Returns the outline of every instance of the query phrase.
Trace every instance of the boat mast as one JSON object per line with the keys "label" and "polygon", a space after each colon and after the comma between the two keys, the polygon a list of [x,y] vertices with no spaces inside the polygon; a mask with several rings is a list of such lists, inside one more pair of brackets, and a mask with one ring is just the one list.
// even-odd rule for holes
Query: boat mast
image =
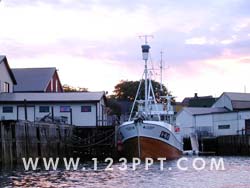
{"label": "boat mast", "polygon": [[163,63],[163,59],[162,61],[163,57],[162,59],[163,53],[161,50],[160,55],[161,53],[160,67],[160,87],[161,95],[163,95],[163,90],[162,77]]}
{"label": "boat mast", "polygon": [[145,111],[147,116],[148,114],[148,69],[147,64],[149,52],[150,46],[148,44],[148,40],[147,42],[148,37],[153,37],[150,35],[144,35],[144,36],[140,36],[140,38],[143,37],[145,40],[145,44],[141,46],[142,50],[142,55],[143,59],[145,62],[145,68],[144,72],[145,76]]}

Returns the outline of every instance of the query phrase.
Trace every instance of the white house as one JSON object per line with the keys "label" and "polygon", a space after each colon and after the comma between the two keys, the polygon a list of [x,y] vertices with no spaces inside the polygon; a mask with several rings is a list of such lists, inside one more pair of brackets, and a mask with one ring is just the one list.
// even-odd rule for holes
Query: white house
{"label": "white house", "polygon": [[[78,126],[103,126],[107,125],[106,99],[105,92],[63,92],[63,90],[56,68],[44,68],[10,69],[6,56],[0,56],[0,120],[27,120],[32,122],[37,121],[50,121],[70,124]],[[16,77],[18,81],[17,83],[15,77]]]}
{"label": "white house", "polygon": [[48,119],[56,121],[64,121],[65,123],[72,124],[78,126],[103,126],[107,125],[106,101],[105,92],[70,92],[68,93],[4,93],[0,94],[0,119],[9,120],[18,120],[39,121]]}
{"label": "white house", "polygon": [[12,71],[11,70],[8,64],[8,62],[6,56],[0,56],[0,93],[9,93],[13,92],[13,88],[16,83],[16,81]]}
{"label": "white house", "polygon": [[250,93],[234,93],[224,92],[214,104],[211,108],[200,108],[188,107],[184,108],[177,114],[176,123],[178,125],[181,127],[182,136],[187,137],[192,133],[196,133],[202,136],[214,136],[227,135],[246,134],[250,134]]}

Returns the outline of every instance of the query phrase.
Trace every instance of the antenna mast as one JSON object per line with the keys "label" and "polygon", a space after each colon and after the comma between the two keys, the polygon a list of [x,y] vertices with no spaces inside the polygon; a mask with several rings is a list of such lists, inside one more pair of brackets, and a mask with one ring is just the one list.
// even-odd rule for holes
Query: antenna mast
{"label": "antenna mast", "polygon": [[163,59],[162,61],[163,57],[163,53],[161,50],[160,55],[161,53],[160,67],[160,86],[161,96],[163,93],[163,86],[162,81],[163,83],[162,79],[163,65]]}
{"label": "antenna mast", "polygon": [[148,38],[150,38],[148,37],[153,38],[153,35],[140,35],[139,38],[144,38],[145,42],[145,45],[149,44],[148,43]]}
{"label": "antenna mast", "polygon": [[147,115],[148,113],[148,86],[148,72],[147,63],[149,52],[150,46],[148,44],[148,37],[154,37],[151,35],[142,35],[144,36],[139,36],[140,38],[144,38],[145,40],[145,44],[141,46],[142,50],[143,59],[145,62],[145,68],[144,72],[145,76],[145,111]]}

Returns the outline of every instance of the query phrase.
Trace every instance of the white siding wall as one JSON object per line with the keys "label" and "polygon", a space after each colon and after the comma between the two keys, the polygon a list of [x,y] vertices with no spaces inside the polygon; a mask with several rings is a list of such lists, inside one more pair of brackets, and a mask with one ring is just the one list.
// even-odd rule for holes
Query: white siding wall
{"label": "white siding wall", "polygon": [[[96,104],[94,103],[82,103],[80,104],[54,104],[53,106],[54,110],[54,117],[56,117],[63,116],[68,117],[68,122],[70,125],[70,113],[68,112],[60,112],[60,107],[63,106],[70,106],[72,109],[72,116],[73,124],[79,126],[96,126]],[[0,118],[7,120],[16,120],[17,118],[17,109],[16,105],[0,105]],[[39,107],[42,106],[50,106],[50,112],[51,114],[51,106],[53,105],[44,104],[36,104],[35,107],[29,107],[28,110],[28,120],[30,121],[34,121],[34,108],[35,110],[35,117],[39,119],[50,113],[41,113],[39,111]],[[13,113],[3,113],[2,107],[5,106],[14,106]],[[23,107],[19,107],[19,120],[24,120],[24,109]],[[81,106],[91,106],[91,112],[81,112]],[[103,117],[106,118],[106,115],[104,111],[104,115]],[[102,114],[101,110],[99,114]],[[100,116],[100,121],[102,117],[102,116]],[[105,122],[104,125],[108,125]],[[99,106],[101,106],[100,103]]]}
{"label": "white siding wall", "polygon": [[250,111],[242,111],[244,112],[239,112],[238,117],[239,115],[239,130],[245,129],[245,121],[246,119],[250,119]]}
{"label": "white siding wall", "polygon": [[211,134],[213,134],[214,130],[213,123],[213,115],[211,114],[207,114],[205,115],[198,115],[194,116],[195,118],[195,129],[198,133],[199,134],[205,135],[204,134],[207,136]]}
{"label": "white siding wall", "polygon": [[[75,125],[82,126],[96,126],[96,105],[94,104],[85,104],[81,105],[72,105],[72,113],[73,117],[72,117],[74,126]],[[91,112],[81,112],[81,106],[91,106]],[[58,109],[57,113],[60,114],[60,109]]]}
{"label": "white siding wall", "polygon": [[[35,120],[35,108],[33,105],[32,107],[30,106],[28,107],[27,108],[27,119],[32,122]],[[23,107],[18,107],[18,119],[21,120],[25,120],[25,108]]]}
{"label": "white siding wall", "polygon": [[101,125],[101,122],[98,120],[101,120],[101,111],[102,113],[101,109],[101,105],[99,102],[97,105],[97,124],[100,125]]}
{"label": "white siding wall", "polygon": [[[237,134],[237,131],[239,126],[238,113],[234,112],[236,113],[228,113],[214,114],[214,132],[215,136],[226,135],[233,135]],[[219,125],[230,125],[230,128],[228,129],[219,129]]]}
{"label": "white siding wall", "polygon": [[201,115],[195,116],[195,121],[196,119],[195,123],[195,126],[198,127],[212,127],[213,125],[213,117],[210,113],[209,115]]}
{"label": "white siding wall", "polygon": [[194,122],[194,117],[190,114],[184,110],[180,111],[182,112],[179,112],[176,118],[176,123],[179,127],[180,125],[181,133],[181,134],[183,137],[188,136],[192,133],[194,132],[194,128],[195,124],[194,125],[195,120]]}
{"label": "white siding wall", "polygon": [[[67,117],[69,125],[71,122],[70,112],[60,112],[60,107],[63,106],[70,106],[72,110],[72,122],[74,125],[81,126],[95,126],[96,124],[96,108],[95,104],[69,104],[65,103],[67,104],[59,104],[53,105],[54,115],[54,117],[58,117],[62,116]],[[37,104],[36,107],[35,117],[39,119],[42,118],[52,112],[51,105],[50,106],[50,112],[48,113],[43,113],[39,112],[39,111],[40,106],[49,106],[45,104]],[[81,112],[81,106],[91,106],[91,112]]]}
{"label": "white siding wall", "polygon": [[212,107],[226,107],[231,110],[233,110],[231,101],[229,97],[227,95],[223,94],[213,105]]}
{"label": "white siding wall", "polygon": [[[177,116],[176,123],[181,128],[181,132],[182,136],[186,136],[195,131],[195,126],[198,131],[205,131],[207,127],[208,129],[210,126],[211,133],[213,133],[215,137],[216,136],[227,135],[233,135],[240,134],[242,133],[237,131],[240,130],[245,129],[245,121],[246,119],[250,119],[250,111],[235,112],[229,113],[223,113],[204,115],[199,115],[193,116],[185,111],[186,110],[182,110]],[[221,125],[228,125],[231,127],[228,129],[219,129],[220,124]]]}
{"label": "white siding wall", "polygon": [[5,82],[9,83],[10,91],[11,92],[13,92],[13,83],[11,78],[5,65],[6,64],[2,62],[1,64],[0,62],[0,93],[4,91],[4,84]]}
{"label": "white siding wall", "polygon": [[102,97],[102,101],[101,99],[100,103],[97,103],[101,105],[100,108],[101,110],[100,115],[101,113],[100,120],[104,120],[102,121],[103,123],[103,125],[107,125],[107,118],[106,107],[104,99]]}
{"label": "white siding wall", "polygon": [[12,106],[13,108],[13,113],[3,113],[3,108],[2,107],[4,106],[0,106],[0,120],[16,120],[17,118],[17,107],[16,106],[8,105],[3,105],[6,106]]}

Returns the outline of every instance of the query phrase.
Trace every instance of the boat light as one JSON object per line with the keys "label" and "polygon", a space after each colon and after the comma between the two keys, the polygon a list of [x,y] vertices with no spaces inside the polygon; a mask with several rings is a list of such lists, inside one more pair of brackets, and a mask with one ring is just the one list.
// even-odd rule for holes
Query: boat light
{"label": "boat light", "polygon": [[148,57],[150,46],[146,44],[141,46],[142,48],[142,54],[143,60],[148,60]]}

